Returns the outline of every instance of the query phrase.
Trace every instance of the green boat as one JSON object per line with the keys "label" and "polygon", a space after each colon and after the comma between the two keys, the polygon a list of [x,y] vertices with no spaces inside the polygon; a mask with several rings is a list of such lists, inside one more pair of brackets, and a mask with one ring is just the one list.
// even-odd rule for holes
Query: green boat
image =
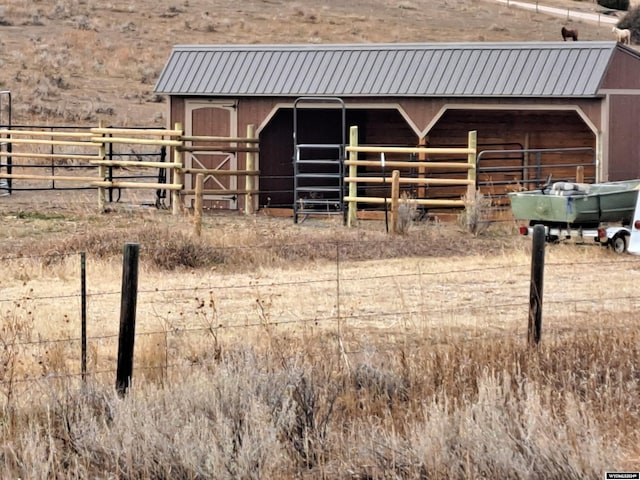
{"label": "green boat", "polygon": [[627,226],[632,222],[638,193],[640,189],[640,179],[624,181],[589,184],[566,182],[556,182],[550,185],[535,190],[509,193],[511,207],[514,217],[518,220],[528,220],[530,225],[540,224],[550,226],[568,226],[576,228],[590,228],[597,227],[603,223],[620,223]]}

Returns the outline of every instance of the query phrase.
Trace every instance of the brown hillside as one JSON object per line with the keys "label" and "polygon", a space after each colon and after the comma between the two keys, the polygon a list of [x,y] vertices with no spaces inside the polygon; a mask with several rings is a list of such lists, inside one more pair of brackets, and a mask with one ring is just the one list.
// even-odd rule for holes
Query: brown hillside
{"label": "brown hillside", "polygon": [[[377,0],[325,1],[245,0],[241,2],[226,0],[180,0],[173,2],[135,1],[60,0],[56,2],[9,0],[0,7],[0,24],[2,55],[0,59],[0,88],[12,92],[14,124],[95,124],[100,120],[118,126],[151,125],[165,126],[166,120],[166,100],[153,94],[154,84],[174,44],[411,42],[416,41],[541,41],[560,40],[560,28],[567,20],[503,5],[491,0]],[[570,21],[571,27],[580,29],[580,40],[611,39],[610,27]],[[597,3],[568,0],[542,0],[542,4],[592,11],[597,7]]]}

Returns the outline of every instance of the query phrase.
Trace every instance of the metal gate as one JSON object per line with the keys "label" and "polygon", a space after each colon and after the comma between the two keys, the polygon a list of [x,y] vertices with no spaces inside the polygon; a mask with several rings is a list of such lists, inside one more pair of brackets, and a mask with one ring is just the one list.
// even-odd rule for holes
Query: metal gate
{"label": "metal gate", "polygon": [[[513,149],[484,149],[477,155],[477,180],[476,187],[485,192],[492,191],[491,197],[495,204],[500,204],[506,197],[506,193],[516,187],[523,190],[537,188],[552,178],[558,180],[575,180],[577,166],[586,168],[584,180],[587,184],[596,180],[595,175],[597,164],[595,150],[591,147],[569,147],[571,148]],[[590,156],[592,160],[579,162],[569,160],[578,155],[584,158]]]}
{"label": "metal gate", "polygon": [[[345,215],[346,211],[344,205],[345,190],[344,175],[344,163],[346,139],[346,108],[342,99],[334,97],[300,97],[294,101],[293,116],[293,137],[294,155],[293,159],[294,175],[294,200],[293,209],[294,223],[298,222],[298,216],[302,214],[337,215]],[[341,137],[337,143],[306,143],[300,139],[299,111],[304,103],[318,105],[319,102],[333,104],[340,108],[341,120]]]}

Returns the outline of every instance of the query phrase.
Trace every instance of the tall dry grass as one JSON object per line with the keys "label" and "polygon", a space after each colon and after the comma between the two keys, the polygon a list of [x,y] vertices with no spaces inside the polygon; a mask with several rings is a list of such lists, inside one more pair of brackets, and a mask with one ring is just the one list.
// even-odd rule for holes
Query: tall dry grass
{"label": "tall dry grass", "polygon": [[[570,334],[544,343],[537,352],[527,350],[524,340],[507,339],[465,342],[453,337],[446,343],[433,344],[429,338],[414,338],[410,344],[361,344],[361,351],[348,353],[349,363],[344,362],[334,335],[286,337],[269,332],[261,340],[242,345],[233,340],[223,345],[220,356],[189,368],[171,368],[164,382],[137,380],[128,396],[120,399],[110,385],[93,381],[82,387],[70,379],[50,388],[44,383],[2,411],[0,474],[5,478],[367,478],[529,478],[533,479],[602,478],[603,472],[624,469],[635,444],[639,425],[637,359],[639,351],[638,335],[622,334]],[[347,339],[358,332],[343,332]]]}
{"label": "tall dry grass", "polygon": [[[409,317],[411,296],[429,298],[443,288],[443,302],[460,302],[468,296],[490,296],[489,289],[518,287],[520,279],[490,267],[522,262],[527,244],[495,225],[477,238],[440,224],[415,223],[406,235],[389,237],[378,222],[351,231],[324,221],[295,227],[289,219],[206,217],[202,237],[195,237],[188,222],[159,212],[115,212],[102,216],[71,208],[5,215],[5,233],[12,238],[5,253],[17,256],[2,263],[11,274],[0,279],[3,288],[19,282],[25,290],[23,302],[2,305],[0,403],[0,477],[5,478],[498,478],[601,478],[604,471],[632,468],[637,455],[639,423],[637,358],[640,344],[633,313],[617,314],[598,308],[581,311],[568,300],[572,313],[561,325],[545,327],[542,346],[529,351],[524,335],[475,318],[475,309],[447,310],[452,318],[427,318],[424,325]],[[218,294],[198,291],[191,309],[176,304],[182,324],[167,321],[154,331],[137,336],[133,387],[124,399],[114,391],[114,357],[103,346],[103,337],[90,342],[88,383],[83,385],[70,361],[77,363],[78,347],[74,342],[41,342],[65,331],[67,319],[51,305],[36,306],[29,288],[41,281],[73,282],[77,275],[67,253],[85,250],[101,281],[100,290],[113,289],[125,241],[140,241],[144,273],[172,280],[174,288],[190,277],[214,274],[213,283],[220,284],[224,277],[280,269],[287,280],[295,280],[299,271],[312,275],[342,259],[344,302],[359,295],[346,280],[381,258],[412,257],[428,261],[437,276],[385,285],[385,295],[395,295],[395,327],[385,318],[369,318],[367,324],[349,321],[320,328],[308,321],[296,329],[277,327],[282,310],[275,306],[281,293],[255,287],[240,291],[253,303],[259,321],[250,326],[221,329],[223,309]],[[560,246],[549,253],[551,269],[559,256],[573,267],[606,253],[602,250],[574,250]],[[487,268],[499,282],[477,286],[481,268]],[[453,284],[450,280],[463,265],[476,267]],[[98,338],[112,326],[106,320],[95,320]],[[363,296],[361,308],[368,312],[379,299]],[[300,301],[318,294],[302,286],[296,293]],[[455,316],[469,316],[454,327]],[[473,334],[463,326],[476,321]]]}

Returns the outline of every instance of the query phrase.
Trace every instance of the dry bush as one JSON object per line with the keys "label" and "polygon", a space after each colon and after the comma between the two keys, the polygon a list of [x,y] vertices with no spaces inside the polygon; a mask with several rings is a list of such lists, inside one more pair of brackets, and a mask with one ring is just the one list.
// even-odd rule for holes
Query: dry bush
{"label": "dry bush", "polygon": [[0,429],[3,459],[0,472],[3,478],[65,477],[86,478],[117,472],[128,478],[391,478],[597,478],[606,470],[618,470],[630,460],[622,455],[632,447],[640,421],[640,413],[635,405],[640,385],[634,366],[640,347],[636,329],[552,337],[536,351],[528,351],[525,342],[510,338],[432,343],[429,338],[413,336],[410,343],[362,343],[358,331],[346,332],[345,342],[360,341],[361,353],[352,353],[350,369],[341,361],[336,336],[316,334],[305,338],[268,332],[269,339],[239,348],[237,339],[228,339],[221,357],[188,369],[173,367],[164,386],[138,378],[128,396],[120,400],[112,389],[93,382],[82,388],[61,384],[43,396],[25,396],[6,421],[14,427]]}
{"label": "dry bush", "polygon": [[457,220],[459,226],[464,230],[476,236],[485,232],[491,223],[489,217],[491,213],[491,202],[490,198],[486,197],[477,189],[472,197],[466,194],[463,197],[465,207],[463,211],[458,215]]}
{"label": "dry bush", "polygon": [[168,356],[168,346],[167,331],[159,333],[139,335],[136,340],[135,355],[136,375],[141,375],[144,382],[156,384],[160,386],[164,386],[167,378]]}
{"label": "dry bush", "polygon": [[404,235],[408,233],[413,221],[416,217],[417,211],[417,205],[406,191],[403,191],[401,195],[401,200],[398,205],[397,218],[397,222],[395,230],[398,233]]}
{"label": "dry bush", "polygon": [[121,256],[124,244],[130,242],[138,242],[141,246],[141,257],[155,267],[165,270],[173,270],[179,268],[204,268],[226,263],[224,252],[188,234],[153,225],[146,225],[140,228],[107,233],[103,232],[95,232],[72,237],[62,241],[60,248],[66,251],[83,251],[96,258],[116,258]]}
{"label": "dry bush", "polygon": [[33,339],[35,318],[32,303],[30,299],[31,291],[28,291],[22,299],[13,301],[7,309],[0,312],[0,391],[4,397],[2,404],[6,407],[11,405],[14,399],[15,389],[15,383],[23,376],[26,365],[26,352],[29,348],[29,342]]}
{"label": "dry bush", "polygon": [[[32,255],[69,254],[85,251],[90,259],[115,260],[121,258],[124,242],[138,242],[141,246],[141,263],[163,270],[203,268],[251,271],[256,268],[300,265],[318,261],[372,260],[386,258],[463,255],[473,255],[480,250],[484,253],[501,252],[522,240],[514,235],[502,235],[487,239],[464,236],[452,229],[442,228],[412,229],[403,236],[392,237],[386,234],[381,222],[374,222],[359,229],[346,229],[341,225],[308,219],[303,229],[293,226],[290,219],[262,218],[239,222],[232,219],[222,221],[214,217],[205,217],[200,238],[192,234],[192,224],[183,217],[174,217],[161,211],[144,212],[114,212],[104,215],[92,213],[92,206],[70,204],[62,208],[15,212],[17,230],[27,226],[32,234],[6,246],[5,254],[28,252]],[[75,227],[68,233],[70,225]]]}

